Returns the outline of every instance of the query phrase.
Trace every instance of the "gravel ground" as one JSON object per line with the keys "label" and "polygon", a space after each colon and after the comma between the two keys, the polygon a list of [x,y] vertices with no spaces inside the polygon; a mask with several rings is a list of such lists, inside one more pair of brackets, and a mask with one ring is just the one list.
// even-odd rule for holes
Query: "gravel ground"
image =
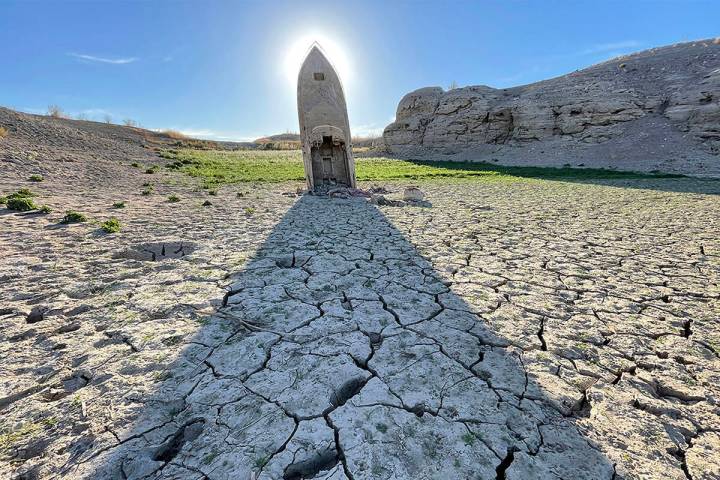
{"label": "gravel ground", "polygon": [[[172,173],[145,174],[129,165],[128,156],[81,158],[54,169],[51,149],[35,163],[14,160],[22,147],[18,141],[0,146],[2,194],[28,186],[38,193],[37,202],[55,208],[52,214],[0,212],[0,478],[236,479],[265,478],[381,479],[429,478],[717,479],[720,475],[720,238],[720,183],[697,179],[625,180],[584,183],[525,180],[489,183],[466,181],[420,183],[427,205],[373,206],[365,200],[295,196],[297,184],[243,185],[222,188],[215,197],[199,191],[189,179]],[[90,222],[63,226],[57,223],[69,207],[89,215]],[[124,228],[117,234],[103,234],[96,223],[117,216]],[[42,167],[45,181],[31,184],[24,179]],[[156,158],[140,148],[132,153],[148,165]],[[405,184],[388,182],[385,186],[399,196]],[[140,194],[148,180],[156,186],[151,196]]]}

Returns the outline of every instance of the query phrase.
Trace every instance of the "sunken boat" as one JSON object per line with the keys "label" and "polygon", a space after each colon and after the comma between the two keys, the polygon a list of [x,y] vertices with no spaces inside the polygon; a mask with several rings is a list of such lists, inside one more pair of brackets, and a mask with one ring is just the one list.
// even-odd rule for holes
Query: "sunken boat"
{"label": "sunken boat", "polygon": [[340,79],[332,65],[316,43],[306,56],[299,73],[297,90],[300,133],[305,173],[309,190],[327,189],[342,186],[354,188],[356,182],[350,130],[345,97]]}

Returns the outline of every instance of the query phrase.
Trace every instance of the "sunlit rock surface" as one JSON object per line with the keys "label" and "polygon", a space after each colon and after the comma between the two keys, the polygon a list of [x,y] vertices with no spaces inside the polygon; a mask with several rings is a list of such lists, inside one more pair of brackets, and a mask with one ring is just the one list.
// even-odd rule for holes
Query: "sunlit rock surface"
{"label": "sunlit rock surface", "polygon": [[399,157],[417,159],[468,160],[514,165],[565,165],[720,176],[720,43],[711,39],[653,49],[615,59],[553,79],[513,88],[497,89],[485,86],[472,86],[445,91],[438,87],[423,88],[407,94],[399,103],[395,121],[385,128],[384,141],[390,153]]}

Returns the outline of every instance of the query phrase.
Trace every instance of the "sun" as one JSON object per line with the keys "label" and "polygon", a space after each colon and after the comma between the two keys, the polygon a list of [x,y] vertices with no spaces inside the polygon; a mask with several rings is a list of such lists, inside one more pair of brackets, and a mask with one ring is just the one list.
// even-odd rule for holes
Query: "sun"
{"label": "sun", "polygon": [[289,47],[286,54],[284,64],[284,70],[288,80],[294,88],[296,85],[299,71],[303,62],[313,43],[318,43],[338,74],[345,90],[352,81],[352,71],[350,62],[345,49],[342,44],[324,34],[308,33],[299,36]]}

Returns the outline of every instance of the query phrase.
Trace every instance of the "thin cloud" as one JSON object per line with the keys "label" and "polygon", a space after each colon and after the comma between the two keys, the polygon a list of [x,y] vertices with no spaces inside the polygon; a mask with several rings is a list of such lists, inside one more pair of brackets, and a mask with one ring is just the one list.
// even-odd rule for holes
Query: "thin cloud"
{"label": "thin cloud", "polygon": [[642,43],[635,40],[628,40],[626,41],[622,41],[609,43],[597,44],[590,47],[578,53],[582,55],[586,55],[604,53],[619,51],[623,51],[629,49],[636,49],[642,45]]}
{"label": "thin cloud", "polygon": [[179,129],[178,131],[184,135],[195,138],[218,138],[223,135],[211,130],[205,129]]}
{"label": "thin cloud", "polygon": [[376,137],[381,136],[384,130],[384,127],[379,127],[374,123],[369,124],[355,126],[351,126],[351,130],[354,136],[363,137],[370,137],[374,136]]}
{"label": "thin cloud", "polygon": [[[528,71],[523,71],[512,75],[510,75],[493,79],[492,84],[496,88],[504,88],[508,86],[512,86],[516,85],[524,78],[528,76]],[[535,71],[538,67],[536,66],[531,68]]]}
{"label": "thin cloud", "polygon": [[79,113],[92,116],[99,115],[112,115],[112,112],[106,110],[101,108],[91,108],[89,109],[81,110]]}
{"label": "thin cloud", "polygon": [[137,57],[115,58],[100,57],[91,55],[74,53],[69,53],[68,55],[80,60],[85,61],[99,63],[112,64],[117,65],[133,63],[139,59]]}
{"label": "thin cloud", "polygon": [[26,113],[40,115],[44,114],[47,112],[47,108],[43,109],[37,108],[23,107],[16,110]]}
{"label": "thin cloud", "polygon": [[[263,135],[247,136],[240,133],[230,132],[223,132],[206,129],[182,128],[170,128],[170,130],[175,130],[188,137],[210,140],[221,141],[246,142],[251,142],[258,138],[262,137]],[[158,132],[168,129],[151,129]]]}

